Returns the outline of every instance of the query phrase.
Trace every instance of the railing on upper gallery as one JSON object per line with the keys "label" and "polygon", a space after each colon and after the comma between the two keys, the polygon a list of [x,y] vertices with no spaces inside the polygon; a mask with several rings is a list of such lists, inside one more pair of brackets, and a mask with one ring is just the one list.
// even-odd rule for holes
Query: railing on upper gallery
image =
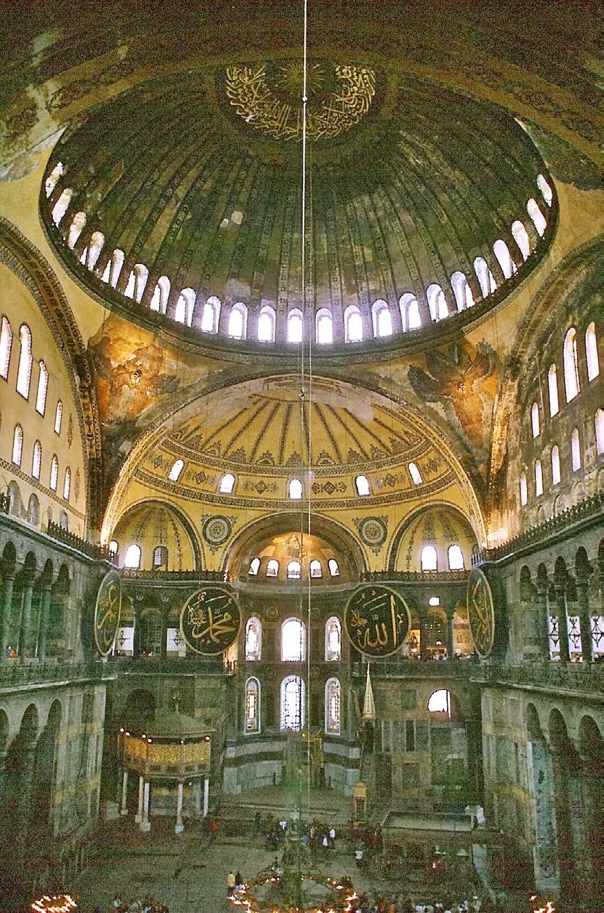
{"label": "railing on upper gallery", "polygon": [[98,680],[114,676],[116,671],[106,663],[102,662],[100,658],[82,662],[47,662],[41,663],[34,661],[20,662],[18,657],[3,659],[0,663],[0,687],[5,688],[22,685],[69,682],[87,679]]}
{"label": "railing on upper gallery", "polygon": [[64,544],[93,559],[100,560],[112,560],[116,555],[107,547],[96,544],[89,541],[68,530],[64,529],[61,525],[49,520],[47,527],[47,532],[50,537]]}
{"label": "railing on upper gallery", "polygon": [[480,683],[514,685],[524,688],[547,689],[560,689],[576,692],[604,694],[604,662],[585,663],[579,662],[566,663],[547,660],[524,661],[518,664],[512,665],[493,660],[489,660],[475,669],[473,679]]}

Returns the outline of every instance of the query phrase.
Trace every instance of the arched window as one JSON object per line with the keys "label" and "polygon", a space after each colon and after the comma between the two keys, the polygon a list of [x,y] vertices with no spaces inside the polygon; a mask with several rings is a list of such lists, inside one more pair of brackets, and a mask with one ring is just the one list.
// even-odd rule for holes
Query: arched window
{"label": "arched window", "polygon": [[310,561],[310,568],[309,566],[310,573],[310,577],[314,579],[322,577],[322,568],[321,563],[318,559],[314,559]]}
{"label": "arched window", "polygon": [[168,475],[168,480],[176,483],[179,479],[184,467],[184,461],[181,459],[177,459],[172,465]]}
{"label": "arched window", "polygon": [[263,342],[274,342],[275,336],[275,325],[276,319],[274,309],[267,305],[261,308],[258,319],[258,341]]}
{"label": "arched window", "polygon": [[540,434],[540,419],[538,403],[534,402],[531,408],[531,424],[532,434],[533,438],[537,438]]}
{"label": "arched window", "polygon": [[[174,320],[188,326],[192,325],[194,307],[196,297],[193,288],[184,288],[181,291],[177,301],[174,313]],[[219,306],[216,308],[210,304],[211,298],[204,305],[202,316],[201,330],[205,332],[215,333],[217,329]]]}
{"label": "arched window", "polygon": [[266,577],[277,577],[279,572],[279,563],[277,559],[269,559],[267,563],[266,570]]}
{"label": "arched window", "polygon": [[305,683],[301,677],[292,675],[284,678],[281,684],[281,702],[280,725],[281,730],[288,730],[298,731],[304,726],[305,716]]}
{"label": "arched window", "polygon": [[600,371],[596,330],[595,322],[591,322],[587,328],[585,336],[585,343],[588,381],[591,381],[599,376]]}
{"label": "arched window", "polygon": [[23,430],[21,424],[16,424],[14,429],[12,455],[12,461],[16,466],[20,467],[22,462],[23,442]]}
{"label": "arched window", "polygon": [[370,496],[370,488],[369,481],[365,475],[360,475],[355,477],[355,485],[358,496]]}
{"label": "arched window", "polygon": [[233,492],[235,483],[235,476],[230,473],[226,473],[222,478],[220,482],[219,491],[221,493],[231,494]]}
{"label": "arched window", "polygon": [[260,684],[257,678],[250,678],[246,681],[245,690],[245,711],[244,730],[246,734],[251,734],[260,732]]}
{"label": "arched window", "polygon": [[534,199],[530,198],[527,203],[527,211],[539,235],[543,236],[547,225],[546,220],[541,211],[538,205]]}
{"label": "arched window", "polygon": [[339,571],[339,566],[337,560],[331,557],[328,561],[328,566],[329,572],[331,577],[339,576],[340,572]]}
{"label": "arched window", "polygon": [[305,626],[303,622],[296,618],[290,618],[283,622],[281,630],[281,661],[304,661],[305,657],[305,643],[306,637]]}
{"label": "arched window", "polygon": [[3,315],[0,334],[0,377],[7,379],[9,372],[13,333],[9,320]]}
{"label": "arched window", "polygon": [[28,503],[27,516],[28,521],[33,525],[38,526],[40,522],[40,508],[39,501],[35,494],[31,493]]}
{"label": "arched window", "polygon": [[426,294],[431,317],[432,321],[437,321],[444,319],[448,316],[448,308],[444,293],[439,284],[431,284],[427,289]]}
{"label": "arched window", "polygon": [[170,280],[165,276],[160,276],[157,282],[149,306],[151,310],[164,314],[166,313],[168,299],[170,292]]}
{"label": "arched window", "polygon": [[162,568],[167,570],[169,553],[168,548],[164,545],[159,545],[153,548],[153,569]]}
{"label": "arched window", "polygon": [[537,185],[548,207],[551,206],[553,199],[553,192],[551,187],[543,175],[539,174],[537,177]]}
{"label": "arched window", "polygon": [[461,311],[474,305],[474,301],[472,291],[467,281],[466,275],[460,271],[455,271],[451,277],[451,286],[454,292],[458,311]]}
{"label": "arched window", "polygon": [[536,460],[534,465],[535,485],[535,494],[537,498],[543,494],[543,482],[542,465],[540,460]]}
{"label": "arched window", "polygon": [[45,188],[46,196],[50,197],[59,179],[64,174],[64,167],[62,162],[58,162],[45,180]]}
{"label": "arched window", "polygon": [[260,566],[260,557],[254,557],[250,563],[248,574],[251,576],[257,576]]}
{"label": "arched window", "polygon": [[435,713],[444,714],[447,718],[451,719],[451,696],[448,690],[441,689],[432,693],[429,699],[427,708],[430,713]]}
{"label": "arched window", "polygon": [[297,560],[292,560],[288,562],[287,569],[287,579],[301,579],[301,563]]}
{"label": "arched window", "polygon": [[476,257],[473,263],[474,270],[480,286],[482,294],[482,296],[486,298],[489,294],[495,291],[497,287],[492,273],[485,259],[481,257]]}
{"label": "arched window", "polygon": [[553,445],[551,453],[551,462],[552,482],[553,486],[559,484],[561,480],[561,469],[559,449],[558,445]]}
{"label": "arched window", "polygon": [[598,455],[604,453],[604,410],[600,407],[596,412],[594,421],[595,425],[595,429],[596,451]]}
{"label": "arched window", "polygon": [[232,308],[229,317],[227,333],[231,338],[242,339],[246,338],[247,324],[247,307],[242,302],[236,302]]}
{"label": "arched window", "polygon": [[333,341],[333,320],[331,311],[325,308],[321,308],[317,313],[316,318],[316,340],[317,344],[331,344]]}
{"label": "arched window", "polygon": [[339,620],[336,616],[332,616],[327,621],[325,625],[325,661],[341,661],[341,624]]}
{"label": "arched window", "polygon": [[65,471],[63,492],[63,496],[64,500],[68,501],[70,496],[71,484],[71,471],[68,466]]}
{"label": "arched window", "polygon": [[401,313],[403,331],[406,331],[421,327],[421,316],[418,302],[415,296],[410,293],[404,293],[399,300],[399,306]]}
{"label": "arched window", "polygon": [[58,483],[58,470],[59,472],[58,458],[56,454],[53,454],[51,461],[50,476],[49,482],[49,486],[51,490],[56,491]]}
{"label": "arched window", "polygon": [[90,270],[93,270],[99,258],[105,242],[105,237],[99,230],[92,233],[86,255],[85,264]]}
{"label": "arched window", "polygon": [[118,555],[117,554],[119,550],[119,544],[117,540],[113,539],[109,541],[109,550],[111,554],[116,555]]}
{"label": "arched window", "polygon": [[579,432],[577,428],[573,428],[571,435],[571,447],[572,469],[573,472],[577,471],[581,468],[582,462],[581,448]]}
{"label": "arched window", "polygon": [[431,545],[424,545],[421,551],[421,557],[420,559],[422,571],[435,571],[438,569],[437,556],[437,552],[435,547]]}
{"label": "arched window", "polygon": [[448,562],[450,570],[463,570],[465,566],[463,553],[461,547],[457,544],[453,544],[448,547]]}
{"label": "arched window", "polygon": [[67,246],[71,249],[73,249],[82,231],[86,224],[86,214],[83,212],[77,212],[74,216],[68,232],[67,241]]}
{"label": "arched window", "polygon": [[[221,305],[220,299],[216,296],[210,296],[203,305],[201,321],[201,327],[202,332],[215,334],[218,330],[220,309]],[[194,292],[193,294],[193,304],[194,302]],[[183,290],[183,292],[189,290]]]}
{"label": "arched window", "polygon": [[293,479],[289,481],[288,488],[288,495],[289,499],[294,500],[298,500],[302,499],[303,493],[303,489],[302,482],[298,479]]}
{"label": "arched window", "polygon": [[130,275],[126,289],[124,294],[140,303],[148,280],[149,271],[145,265],[140,263],[135,265]]}
{"label": "arched window", "polygon": [[550,416],[554,416],[558,413],[559,409],[558,383],[557,378],[557,368],[555,364],[552,364],[548,371],[548,384],[549,404]]}
{"label": "arched window", "polygon": [[520,475],[519,481],[520,497],[520,502],[522,506],[526,506],[528,499],[528,492],[526,475],[524,471]]}
{"label": "arched window", "polygon": [[43,416],[45,413],[49,375],[44,361],[40,359],[39,366],[39,375],[36,402],[36,411]]}
{"label": "arched window", "polygon": [[420,470],[414,462],[410,462],[408,465],[408,469],[410,476],[412,480],[415,485],[420,485],[423,481]]}
{"label": "arched window", "polygon": [[32,365],[32,336],[29,327],[24,323],[20,328],[19,334],[20,344],[20,351],[17,380],[17,392],[21,394],[24,398],[28,399],[29,395]]}
{"label": "arched window", "polygon": [[58,400],[56,408],[55,415],[54,430],[56,434],[60,435],[62,425],[63,405],[61,400]]}
{"label": "arched window", "polygon": [[392,334],[392,318],[389,307],[386,301],[382,299],[377,299],[372,306],[373,329],[375,337],[384,337]]}
{"label": "arched window", "polygon": [[260,661],[262,657],[262,626],[259,618],[253,616],[248,619],[246,624],[245,639],[245,657],[246,661]]}
{"label": "arched window", "polygon": [[341,688],[339,680],[335,678],[331,678],[327,680],[325,687],[325,734],[340,735],[340,729],[341,725],[340,720]]}
{"label": "arched window", "polygon": [[55,225],[59,225],[69,206],[73,192],[72,188],[65,188],[62,192],[54,206],[51,213],[52,219]]}
{"label": "arched window", "polygon": [[530,239],[525,227],[521,221],[517,220],[511,225],[511,232],[525,261],[530,255]]}
{"label": "arched window", "polygon": [[142,552],[140,546],[131,543],[126,550],[124,561],[124,567],[128,569],[138,569],[140,568]]}
{"label": "arched window", "polygon": [[112,256],[108,261],[101,279],[115,288],[117,284],[124,262],[124,252],[120,249],[115,249]]}
{"label": "arched window", "polygon": [[500,265],[505,278],[507,279],[517,272],[517,268],[512,258],[507,243],[501,239],[498,239],[493,246],[493,251]]}
{"label": "arched window", "polygon": [[355,305],[351,305],[344,311],[344,321],[345,343],[352,342],[362,341],[363,337],[363,326],[361,313],[359,308]]}
{"label": "arched window", "polygon": [[42,449],[40,441],[36,440],[34,443],[32,458],[32,475],[34,478],[39,480],[41,475]]}
{"label": "arched window", "polygon": [[563,353],[564,365],[564,373],[566,397],[566,401],[570,402],[580,391],[577,350],[577,339],[575,327],[571,327],[565,336]]}
{"label": "arched window", "polygon": [[287,318],[287,342],[297,344],[302,342],[303,338],[303,316],[302,311],[296,308],[292,308],[288,313]]}

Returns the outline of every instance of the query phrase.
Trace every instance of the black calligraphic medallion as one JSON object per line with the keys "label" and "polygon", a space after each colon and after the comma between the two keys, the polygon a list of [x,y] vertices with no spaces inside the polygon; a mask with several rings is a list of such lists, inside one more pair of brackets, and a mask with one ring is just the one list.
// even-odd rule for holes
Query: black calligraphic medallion
{"label": "black calligraphic medallion", "polygon": [[391,655],[400,649],[407,636],[409,629],[409,615],[408,608],[403,598],[395,591],[383,585],[373,585],[360,588],[352,595],[347,604],[344,615],[345,627],[349,638],[354,647],[362,653],[371,657],[383,657]]}
{"label": "black calligraphic medallion", "polygon": [[182,634],[188,645],[195,652],[206,655],[213,655],[221,653],[230,647],[237,637],[241,622],[241,611],[233,594],[224,588],[209,585],[197,591],[188,599],[183,608],[180,622]]}
{"label": "black calligraphic medallion", "polygon": [[471,572],[468,582],[467,595],[467,606],[470,629],[476,651],[481,658],[488,658],[493,648],[495,637],[495,618],[493,594],[488,579],[480,569],[474,568]]}
{"label": "black calligraphic medallion", "polygon": [[101,582],[97,596],[94,617],[94,637],[97,650],[102,655],[107,655],[113,647],[118,628],[121,608],[121,579],[117,570],[111,570],[105,576]]}

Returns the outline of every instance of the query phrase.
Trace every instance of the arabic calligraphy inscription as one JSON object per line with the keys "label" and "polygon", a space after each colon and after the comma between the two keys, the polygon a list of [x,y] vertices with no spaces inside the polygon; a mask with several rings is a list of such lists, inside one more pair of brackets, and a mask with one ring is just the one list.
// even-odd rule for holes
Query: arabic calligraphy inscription
{"label": "arabic calligraphy inscription", "polygon": [[106,656],[112,648],[118,628],[121,608],[121,581],[118,571],[112,570],[107,573],[101,582],[97,596],[94,619],[94,636],[97,649],[100,654]]}
{"label": "arabic calligraphy inscription", "polygon": [[362,653],[371,657],[387,657],[400,649],[407,636],[409,629],[409,614],[407,606],[402,596],[388,587],[376,585],[363,587],[355,591],[346,606],[344,618],[347,634],[354,647]]}
{"label": "arabic calligraphy inscription", "polygon": [[467,606],[470,628],[476,651],[483,658],[488,657],[493,649],[495,634],[495,621],[493,595],[489,582],[484,573],[479,568],[473,568],[468,581],[467,598]]}
{"label": "arabic calligraphy inscription", "polygon": [[238,603],[232,593],[221,587],[205,587],[195,592],[186,602],[181,613],[181,632],[189,647],[195,652],[206,655],[216,655],[229,648],[238,635],[241,622],[241,614]]}

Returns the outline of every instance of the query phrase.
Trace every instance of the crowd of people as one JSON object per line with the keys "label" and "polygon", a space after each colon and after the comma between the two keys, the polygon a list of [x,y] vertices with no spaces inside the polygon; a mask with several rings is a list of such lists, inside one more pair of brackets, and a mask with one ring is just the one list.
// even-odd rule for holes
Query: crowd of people
{"label": "crowd of people", "polygon": [[[109,913],[169,913],[169,909],[167,905],[158,901],[148,893],[143,900],[136,898],[128,900],[123,900],[119,894],[116,894],[109,909]],[[102,913],[98,910],[93,913]]]}

